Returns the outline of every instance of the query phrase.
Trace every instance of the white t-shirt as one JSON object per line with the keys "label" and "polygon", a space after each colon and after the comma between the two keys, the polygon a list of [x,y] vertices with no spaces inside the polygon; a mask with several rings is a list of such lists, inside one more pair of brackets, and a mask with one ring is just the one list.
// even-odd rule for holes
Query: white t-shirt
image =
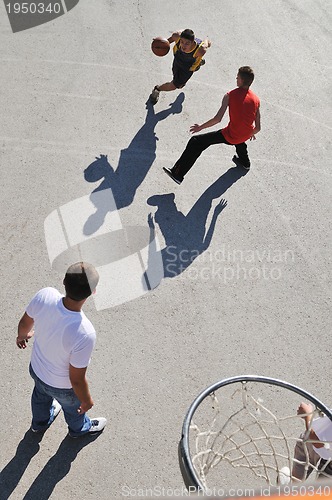
{"label": "white t-shirt", "polygon": [[316,448],[314,444],[313,445],[317,454],[321,456],[323,459],[327,460],[332,458],[332,421],[326,416],[313,420],[312,424],[312,428],[318,438],[322,441],[326,443],[324,447]]}
{"label": "white t-shirt", "polygon": [[56,289],[48,287],[39,291],[34,297],[26,309],[26,313],[34,320],[34,340],[31,359],[31,365],[36,375],[45,383],[53,387],[62,388],[72,388],[69,376],[69,365],[79,368],[88,367],[96,339],[96,333],[93,326],[83,312],[76,312],[66,309],[62,302],[63,296]]}

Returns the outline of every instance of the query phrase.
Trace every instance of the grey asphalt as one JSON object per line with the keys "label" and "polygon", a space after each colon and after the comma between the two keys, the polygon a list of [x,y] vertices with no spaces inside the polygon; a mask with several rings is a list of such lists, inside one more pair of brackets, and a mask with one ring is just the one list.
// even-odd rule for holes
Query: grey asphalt
{"label": "grey asphalt", "polygon": [[[305,388],[330,405],[331,345],[331,67],[331,8],[326,0],[228,0],[156,2],[152,0],[81,0],[73,10],[49,23],[13,34],[4,7],[0,4],[1,92],[0,152],[1,156],[1,225],[2,327],[0,441],[1,499],[10,498],[99,499],[130,497],[150,489],[174,489],[183,487],[177,459],[177,445],[185,412],[197,394],[213,382],[235,375],[254,373],[284,379]],[[32,295],[42,286],[62,287],[62,274],[50,263],[43,222],[56,209],[113,184],[102,176],[84,177],[84,172],[102,153],[117,173],[116,202],[123,226],[154,227],[162,249],[189,242],[183,260],[197,252],[198,258],[161,280],[156,288],[128,301],[98,310],[91,298],[84,309],[96,328],[99,339],[87,374],[95,404],[90,416],[106,416],[109,422],[103,434],[93,441],[69,441],[62,414],[40,441],[30,437],[30,396],[33,385],[28,373],[31,346],[23,352],[15,347],[16,325]],[[241,177],[231,161],[235,148],[226,145],[212,147],[201,156],[180,187],[174,184],[161,170],[176,161],[189,138],[189,126],[213,117],[225,92],[235,87],[238,67],[251,64],[257,74],[252,89],[261,99],[262,130],[249,145],[252,169]],[[171,31],[188,27],[212,40],[204,68],[196,73],[183,91],[163,95],[153,111],[144,105],[154,85],[170,79],[172,54],[159,59],[149,51],[153,36],[170,36]]]}

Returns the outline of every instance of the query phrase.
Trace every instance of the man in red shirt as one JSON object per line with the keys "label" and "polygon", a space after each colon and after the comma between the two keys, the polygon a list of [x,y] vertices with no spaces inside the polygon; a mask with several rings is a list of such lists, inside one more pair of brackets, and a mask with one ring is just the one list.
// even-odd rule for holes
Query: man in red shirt
{"label": "man in red shirt", "polygon": [[200,125],[195,123],[190,129],[191,133],[195,133],[215,125],[221,121],[228,107],[230,120],[227,126],[220,130],[192,137],[189,141],[182,155],[171,169],[167,168],[162,169],[174,180],[180,185],[184,177],[204,150],[213,144],[218,144],[223,143],[235,146],[237,154],[233,158],[233,162],[247,170],[250,170],[250,162],[245,141],[255,139],[255,135],[261,130],[260,119],[260,100],[249,88],[254,79],[254,71],[248,66],[244,66],[238,69],[237,80],[237,88],[227,93],[223,98],[221,106],[215,117]]}

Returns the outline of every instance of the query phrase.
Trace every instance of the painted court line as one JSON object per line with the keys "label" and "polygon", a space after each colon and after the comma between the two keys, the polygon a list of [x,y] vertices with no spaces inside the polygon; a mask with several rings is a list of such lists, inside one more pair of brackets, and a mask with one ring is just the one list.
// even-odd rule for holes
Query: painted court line
{"label": "painted court line", "polygon": [[[27,61],[20,59],[8,59],[4,58],[0,60],[2,62],[25,62],[30,64],[33,63],[65,64],[68,65],[77,65],[91,67],[98,67],[110,69],[117,69],[121,70],[137,72],[141,73],[145,73],[147,71],[134,67],[130,67],[113,65],[90,62],[63,60],[39,59],[34,59]],[[290,109],[271,102],[272,101],[261,100],[262,104],[266,103],[272,106],[280,109],[289,113],[296,115],[330,130],[332,130],[332,127],[325,124],[303,114],[290,110]],[[220,89],[220,85],[213,85],[206,82],[196,81],[192,81],[197,85],[201,85],[212,88]],[[159,71],[157,75],[161,75]],[[87,96],[87,98],[91,98],[91,96]]]}

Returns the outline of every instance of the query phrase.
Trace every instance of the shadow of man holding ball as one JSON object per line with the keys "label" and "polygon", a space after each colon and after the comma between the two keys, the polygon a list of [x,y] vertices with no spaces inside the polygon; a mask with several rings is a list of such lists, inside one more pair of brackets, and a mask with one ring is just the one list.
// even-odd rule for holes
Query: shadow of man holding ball
{"label": "shadow of man holding ball", "polygon": [[[173,114],[178,114],[182,112],[182,105],[185,97],[183,93],[180,93],[168,109],[155,113],[153,106],[149,101],[146,104],[147,113],[145,122],[130,143],[126,149],[122,150],[120,156],[117,168],[113,168],[108,159],[107,155],[101,155],[85,169],[84,174],[85,180],[91,183],[101,181],[98,187],[92,191],[91,200],[95,205],[97,211],[89,217],[85,223],[84,230],[84,235],[91,235],[97,231],[102,225],[107,213],[115,209],[113,200],[108,204],[104,202],[104,197],[93,196],[93,194],[102,190],[111,189],[114,197],[116,208],[119,209],[129,206],[133,201],[137,190],[145,178],[156,157],[156,147],[158,138],[155,132],[155,128],[158,123]],[[100,204],[97,201],[103,200]]]}

